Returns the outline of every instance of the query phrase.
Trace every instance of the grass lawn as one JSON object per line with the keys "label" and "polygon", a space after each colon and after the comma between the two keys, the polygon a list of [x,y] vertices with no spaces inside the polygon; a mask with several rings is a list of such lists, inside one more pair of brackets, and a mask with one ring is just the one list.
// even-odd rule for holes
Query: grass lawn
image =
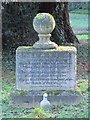
{"label": "grass lawn", "polygon": [[69,14],[70,18],[70,22],[71,26],[73,29],[74,31],[74,27],[77,31],[76,35],[79,40],[82,41],[90,41],[90,38],[88,38],[88,30],[87,32],[88,28],[88,11],[90,14],[90,10],[89,12],[86,8],[85,10],[78,10],[70,11]]}
{"label": "grass lawn", "polygon": [[77,35],[79,34],[76,35],[79,40],[81,41],[81,40],[85,41],[89,41],[87,40],[89,39],[87,34],[81,35]]}
{"label": "grass lawn", "polygon": [[88,118],[88,93],[87,80],[83,80],[83,79],[77,81],[77,88],[75,89],[81,93],[83,97],[82,98],[82,102],[80,104],[76,105],[64,105],[56,106],[52,106],[51,110],[49,112],[45,112],[40,108],[34,108],[28,109],[28,108],[26,109],[18,107],[10,106],[9,103],[10,92],[14,89],[15,89],[15,75],[11,73],[9,74],[11,75],[8,75],[4,76],[2,80],[3,80],[2,85],[3,83],[2,100],[2,117],[5,118],[51,118],[49,117],[56,118]]}
{"label": "grass lawn", "polygon": [[78,26],[76,27],[87,26],[88,28],[88,14],[78,14],[70,13],[70,22],[72,27],[76,26],[74,27]]}
{"label": "grass lawn", "polygon": [[69,13],[70,18],[70,22],[72,27],[75,26],[79,26],[77,27],[83,26],[87,26],[88,28],[88,15],[89,11],[86,9],[84,10],[78,10],[70,11],[70,15]]}

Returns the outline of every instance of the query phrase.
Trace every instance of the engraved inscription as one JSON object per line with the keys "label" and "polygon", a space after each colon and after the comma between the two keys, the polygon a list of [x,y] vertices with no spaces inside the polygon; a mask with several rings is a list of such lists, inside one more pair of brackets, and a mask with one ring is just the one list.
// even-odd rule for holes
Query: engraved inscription
{"label": "engraved inscription", "polygon": [[[74,52],[60,51],[55,51],[49,52],[51,51],[45,52],[43,49],[42,51],[34,52],[29,51],[31,52],[24,51],[22,55],[22,52],[17,51],[16,62],[16,81],[20,83],[20,82],[26,85],[29,85],[31,90],[31,88],[33,88],[37,89],[37,87],[43,90],[43,87],[47,89],[51,89],[52,86],[53,90],[59,89],[61,90],[65,89],[66,90],[74,89],[75,83],[75,56]],[[18,88],[20,85],[21,84],[18,84]],[[26,89],[28,88],[24,88],[22,89]]]}

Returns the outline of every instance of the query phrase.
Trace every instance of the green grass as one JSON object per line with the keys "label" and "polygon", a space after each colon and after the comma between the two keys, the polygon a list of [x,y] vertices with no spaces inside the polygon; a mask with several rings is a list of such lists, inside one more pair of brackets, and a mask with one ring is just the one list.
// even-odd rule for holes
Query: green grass
{"label": "green grass", "polygon": [[15,81],[12,79],[15,79],[15,76],[12,76],[12,78],[10,75],[3,77],[3,81],[2,86],[3,84],[2,95],[3,95],[2,98],[2,117],[5,118],[76,118],[74,117],[80,118],[78,117],[83,118],[88,118],[88,105],[87,101],[88,97],[87,84],[87,80],[81,80],[83,79],[78,80],[78,82],[80,85],[80,87],[78,87],[78,91],[83,95],[82,102],[80,104],[76,105],[64,105],[52,106],[51,110],[47,112],[45,112],[40,108],[36,108],[32,109],[34,108],[28,109],[28,108],[26,109],[21,107],[17,107],[11,106],[9,105],[10,93],[14,88],[15,90],[15,83],[11,81]]}
{"label": "green grass", "polygon": [[79,40],[89,41],[88,40],[88,35],[84,35],[86,34],[82,35],[76,35]]}
{"label": "green grass", "polygon": [[76,27],[76,26],[80,27],[83,26],[87,26],[88,28],[88,14],[77,14],[72,13],[68,14],[70,15],[70,23],[72,27]]}
{"label": "green grass", "polygon": [[90,13],[90,10],[86,9],[81,10],[83,9],[76,9],[72,11],[70,11],[70,13],[79,14],[86,14]]}
{"label": "green grass", "polygon": [[[85,26],[85,29],[88,29],[88,10],[87,9],[84,9],[84,10],[74,10],[74,11],[71,11],[69,12],[69,16],[70,16],[70,23],[72,28],[77,28],[78,31],[77,31],[77,34],[76,35],[79,40],[83,40],[83,41],[90,41],[90,39],[88,38],[88,33],[87,30],[84,31],[83,29],[84,29]],[[82,32],[82,30],[83,30],[83,33],[79,33]],[[83,28],[81,28],[82,26]],[[89,11],[90,12],[90,11]]]}

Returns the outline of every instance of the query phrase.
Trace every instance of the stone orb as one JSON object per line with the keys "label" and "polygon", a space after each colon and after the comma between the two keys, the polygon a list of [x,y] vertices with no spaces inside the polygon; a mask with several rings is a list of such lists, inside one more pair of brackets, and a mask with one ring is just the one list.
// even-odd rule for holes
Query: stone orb
{"label": "stone orb", "polygon": [[33,26],[35,31],[40,34],[48,34],[52,32],[54,30],[55,26],[55,21],[52,15],[48,13],[40,13],[36,15],[33,21]]}

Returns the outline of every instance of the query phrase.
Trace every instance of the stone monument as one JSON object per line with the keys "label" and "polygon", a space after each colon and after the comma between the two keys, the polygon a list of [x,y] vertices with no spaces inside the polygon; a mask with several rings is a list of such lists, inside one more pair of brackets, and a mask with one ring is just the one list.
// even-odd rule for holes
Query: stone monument
{"label": "stone monument", "polygon": [[20,105],[21,106],[28,107],[35,106],[39,106],[39,104],[42,99],[42,97],[43,93],[47,93],[49,94],[48,99],[50,101],[51,105],[58,104],[78,104],[81,100],[81,94],[76,92],[76,48],[71,46],[59,46],[55,43],[50,41],[51,32],[54,30],[55,26],[55,21],[53,17],[53,16],[48,13],[40,13],[35,16],[35,17],[33,21],[33,26],[36,32],[38,33],[39,39],[33,46],[22,46],[16,49],[16,91],[18,92],[12,92],[11,95],[10,100],[10,104]]}

